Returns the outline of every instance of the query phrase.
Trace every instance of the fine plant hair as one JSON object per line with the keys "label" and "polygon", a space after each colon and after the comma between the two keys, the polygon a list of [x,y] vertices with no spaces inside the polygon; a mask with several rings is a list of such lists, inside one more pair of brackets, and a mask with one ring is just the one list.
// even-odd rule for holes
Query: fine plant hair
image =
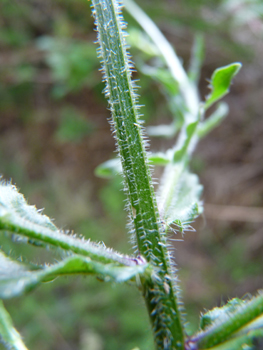
{"label": "fine plant hair", "polygon": [[[61,260],[51,265],[37,266],[15,261],[0,251],[0,298],[4,300],[27,293],[43,282],[52,281],[55,277],[74,274],[93,275],[106,282],[123,283],[128,282],[139,289],[145,302],[153,332],[154,343],[157,350],[179,350],[210,349],[219,350],[256,349],[255,344],[263,335],[263,295],[260,291],[255,297],[242,300],[235,298],[220,308],[215,308],[201,316],[199,332],[190,337],[186,331],[182,298],[179,294],[180,288],[172,250],[173,231],[184,233],[192,229],[191,224],[202,212],[202,187],[197,176],[190,171],[190,160],[198,141],[218,125],[227,116],[228,106],[218,101],[227,94],[233,78],[242,66],[237,62],[215,69],[210,81],[210,92],[205,101],[200,101],[197,87],[202,63],[203,41],[200,35],[196,37],[191,64],[187,73],[183,67],[175,52],[151,19],[131,0],[125,0],[124,5],[141,27],[154,51],[153,55],[163,63],[159,66],[146,64],[139,66],[142,73],[153,76],[162,85],[174,119],[172,125],[144,128],[135,83],[131,77],[135,68],[127,51],[125,24],[122,15],[122,4],[117,0],[92,0],[92,11],[98,36],[98,55],[101,61],[101,69],[105,86],[104,94],[108,101],[111,113],[110,125],[116,142],[118,157],[100,165],[95,171],[98,176],[114,176],[118,173],[122,174],[125,192],[129,234],[134,250],[134,255],[125,255],[107,247],[102,243],[96,243],[58,229],[50,219],[35,208],[29,205],[13,184],[2,180],[0,186],[0,230],[25,238],[25,243],[52,249],[61,253]],[[1,340],[7,349],[23,350],[27,349],[20,335],[15,329],[2,300],[0,306],[0,328]],[[176,141],[173,147],[162,152],[150,153],[146,134],[162,137],[173,137]],[[155,194],[152,167],[157,165],[165,167]],[[216,109],[207,118],[206,113],[213,104]]]}

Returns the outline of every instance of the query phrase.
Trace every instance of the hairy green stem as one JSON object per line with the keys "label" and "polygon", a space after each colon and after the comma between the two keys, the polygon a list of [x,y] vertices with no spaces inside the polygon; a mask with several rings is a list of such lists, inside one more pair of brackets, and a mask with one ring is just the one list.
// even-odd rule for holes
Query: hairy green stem
{"label": "hairy green stem", "polygon": [[231,335],[263,313],[263,293],[261,292],[258,296],[247,302],[235,312],[225,321],[210,327],[208,330],[198,335],[192,340],[197,342],[198,349],[204,349],[212,347],[223,342],[228,339]]}
{"label": "hairy green stem", "polygon": [[141,279],[143,293],[153,326],[155,341],[157,349],[183,349],[184,339],[182,323],[177,301],[176,289],[169,254],[167,250],[165,232],[160,222],[148,163],[145,150],[134,89],[131,79],[131,64],[126,52],[123,30],[123,22],[118,1],[112,0],[93,0],[94,15],[96,22],[104,75],[106,83],[105,94],[109,101],[112,115],[112,128],[115,133],[119,152],[121,159],[126,190],[128,197],[128,207],[130,211],[131,221],[136,237],[137,252],[155,267],[151,280]]}
{"label": "hairy green stem", "polygon": [[41,242],[45,244],[60,248],[78,254],[89,257],[93,260],[98,261],[104,263],[118,263],[129,266],[135,265],[136,261],[128,256],[123,255],[112,250],[113,249],[106,248],[103,244],[91,242],[91,241],[82,239],[72,236],[64,234],[63,232],[58,230],[54,231],[46,228],[40,227],[37,225],[31,225],[31,228],[27,228],[19,225],[19,223],[11,223],[6,219],[0,218],[0,230],[4,231],[8,231],[25,236],[37,242]]}

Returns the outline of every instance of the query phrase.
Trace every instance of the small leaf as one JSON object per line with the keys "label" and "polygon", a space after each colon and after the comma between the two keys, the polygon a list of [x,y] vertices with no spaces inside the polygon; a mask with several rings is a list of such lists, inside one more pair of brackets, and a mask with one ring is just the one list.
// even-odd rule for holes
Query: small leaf
{"label": "small leaf", "polygon": [[147,129],[147,134],[150,136],[157,137],[161,137],[170,138],[174,136],[176,134],[177,130],[176,124],[173,122],[172,124],[168,125],[162,124],[164,125],[152,126],[148,126]]}
{"label": "small leaf", "polygon": [[180,177],[179,181],[173,190],[173,193],[171,193],[171,201],[169,207],[166,209],[165,222],[168,225],[174,225],[182,232],[191,228],[190,223],[203,211],[202,204],[200,198],[203,188],[201,184],[200,186],[199,180],[197,175],[189,173],[186,169]]}
{"label": "small leaf", "polygon": [[153,67],[146,65],[145,65],[141,67],[142,74],[143,73],[149,76],[153,79],[160,83],[170,95],[177,95],[179,92],[179,87],[177,82],[173,77],[168,69],[165,68]]}
{"label": "small leaf", "polygon": [[99,262],[93,261],[89,258],[77,255],[68,258],[56,264],[40,268],[37,270],[33,270],[20,263],[11,260],[2,253],[0,251],[0,298],[6,299],[18,296],[27,291],[32,289],[42,282],[46,282],[63,275],[82,274],[92,274],[97,276],[101,279],[106,281],[123,282],[130,280],[138,274],[142,274],[150,266],[146,263],[136,264],[132,266],[120,266],[117,264],[103,264]]}
{"label": "small leaf", "polygon": [[163,166],[169,164],[171,161],[167,154],[160,152],[156,153],[153,153],[148,156],[148,161],[149,159],[150,164],[155,165],[159,165]]}
{"label": "small leaf", "polygon": [[[103,163],[96,167],[95,171],[95,175],[102,178],[107,178],[109,179],[114,177],[117,175],[122,173],[122,169],[121,162],[119,158],[114,158],[116,159],[111,159]],[[149,154],[148,157],[149,162],[153,165],[166,165],[170,162],[170,158],[164,153],[160,152],[157,153]]]}
{"label": "small leaf", "polygon": [[204,107],[205,110],[209,108],[209,107],[228,93],[231,82],[233,78],[239,71],[242,65],[241,63],[235,63],[219,68],[215,70],[212,76],[210,87],[212,91],[211,92],[207,98]]}
{"label": "small leaf", "polygon": [[103,163],[96,167],[95,171],[95,175],[102,178],[112,178],[116,176],[117,174],[121,174],[122,172],[122,168],[120,158],[114,158],[116,159],[111,159]]}
{"label": "small leaf", "polygon": [[13,350],[27,350],[26,346],[24,344],[20,335],[14,327],[10,316],[6,310],[3,304],[2,300],[0,300],[0,342],[1,342],[5,345],[6,349]]}
{"label": "small leaf", "polygon": [[28,205],[25,200],[24,196],[18,192],[15,186],[5,182],[1,180],[0,185],[0,219],[13,221],[13,223],[20,221],[25,226],[32,227],[32,225],[36,225],[44,229],[47,229],[53,231],[57,231],[57,228],[51,221],[48,217],[44,215],[33,206]]}
{"label": "small leaf", "polygon": [[155,57],[160,55],[160,53],[156,47],[149,39],[149,38],[144,32],[137,28],[133,27],[134,28],[129,29],[128,34],[130,35],[127,37],[127,41],[130,46],[135,47],[143,52],[147,58],[151,57]]}

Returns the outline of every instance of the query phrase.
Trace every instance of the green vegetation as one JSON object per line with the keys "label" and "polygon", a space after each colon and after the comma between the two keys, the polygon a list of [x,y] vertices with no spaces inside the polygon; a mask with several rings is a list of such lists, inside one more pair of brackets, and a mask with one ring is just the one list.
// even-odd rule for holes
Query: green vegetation
{"label": "green vegetation", "polygon": [[[175,52],[152,21],[131,1],[125,1],[128,10],[146,33],[141,35],[138,28],[131,35],[131,40],[142,52],[138,66],[142,73],[155,79],[164,95],[173,118],[172,124],[146,128],[149,135],[175,138],[176,142],[165,151],[150,154],[146,145],[134,82],[132,82],[132,66],[126,47],[123,31],[124,25],[117,2],[108,0],[93,0],[93,10],[99,35],[100,53],[106,86],[105,94],[108,99],[112,115],[111,123],[120,157],[101,164],[96,171],[99,176],[112,178],[109,186],[100,191],[106,217],[100,222],[95,220],[96,208],[87,208],[77,194],[72,196],[68,189],[70,173],[63,178],[63,171],[54,176],[53,182],[38,185],[39,190],[50,194],[56,207],[56,198],[69,206],[68,222],[90,240],[58,229],[50,219],[28,204],[14,186],[5,181],[1,181],[0,202],[0,225],[2,240],[0,283],[0,298],[6,299],[23,294],[42,284],[43,292],[35,295],[39,300],[29,297],[15,317],[16,325],[23,324],[19,317],[29,317],[36,308],[41,312],[39,326],[34,321],[29,328],[32,341],[38,349],[53,348],[50,338],[43,343],[39,334],[42,327],[43,315],[39,302],[49,306],[55,320],[57,310],[65,308],[61,327],[73,340],[77,329],[87,322],[87,331],[83,330],[79,346],[83,349],[131,349],[139,345],[141,349],[153,348],[152,340],[142,331],[147,323],[147,317],[143,318],[133,306],[139,296],[134,289],[136,285],[144,298],[152,324],[154,342],[157,349],[238,349],[244,346],[250,349],[257,349],[263,336],[262,323],[263,303],[261,294],[253,298],[234,299],[221,308],[216,308],[202,316],[200,330],[193,336],[194,326],[185,326],[181,297],[179,293],[177,272],[174,266],[170,244],[174,232],[182,234],[192,229],[192,223],[203,211],[201,198],[202,190],[198,177],[190,169],[190,161],[199,140],[213,130],[227,114],[228,109],[226,104],[213,105],[228,92],[231,81],[241,67],[241,63],[234,63],[215,70],[210,83],[211,92],[204,102],[200,101],[198,86],[203,54],[203,36],[197,35],[188,73],[184,69]],[[32,125],[34,119],[29,111],[32,82],[40,77],[45,83],[51,79],[52,87],[49,92],[56,103],[61,104],[59,121],[54,128],[52,119],[40,110],[36,115],[39,133],[29,131],[28,143],[32,146],[33,161],[31,165],[31,177],[39,177],[36,172],[40,150],[39,141],[52,131],[52,138],[48,140],[55,149],[62,143],[66,157],[71,157],[72,150],[96,133],[96,124],[85,120],[84,113],[68,103],[63,105],[60,101],[75,94],[85,87],[96,91],[101,89],[94,69],[97,65],[93,49],[86,48],[85,43],[62,38],[72,32],[73,26],[69,25],[70,21],[62,17],[55,27],[59,40],[44,36],[38,39],[35,46],[43,56],[46,66],[53,74],[40,76],[37,67],[32,67],[21,61],[16,67],[16,72],[5,72],[7,79],[9,73],[14,82],[5,92],[5,101],[2,108],[8,114],[13,115],[12,99],[16,96],[21,108],[21,128]],[[25,349],[22,339],[14,328],[9,315],[1,303],[0,331],[3,343],[14,349]],[[121,214],[123,194],[116,194],[115,189],[121,188],[118,176],[121,172],[124,182],[129,220],[129,232],[134,249],[133,254],[126,254],[127,248],[115,238],[124,230],[125,216]],[[75,279],[75,283],[57,284],[56,277],[76,274],[97,276],[97,280],[114,282],[114,290],[96,281],[88,283],[97,290],[89,295],[85,283]],[[105,310],[98,313],[107,295],[112,297],[108,305],[129,304],[122,315],[115,316],[114,320],[102,321]],[[150,166],[164,166],[159,187],[155,193]],[[22,181],[27,177],[22,158],[10,166],[10,172],[18,169]],[[123,332],[123,339],[107,341],[111,326]],[[64,348],[69,346],[57,328],[50,325],[53,333],[58,339],[56,343]],[[66,309],[63,302],[63,293],[73,294]],[[58,288],[59,300],[50,294],[51,287]],[[83,323],[75,316],[69,316],[77,309]],[[106,247],[102,240],[108,245],[125,253],[119,253]],[[17,11],[26,16],[25,8],[18,6]],[[80,190],[85,193],[89,191],[84,182]],[[81,0],[78,9],[88,9]],[[206,112],[212,105],[214,109],[207,118]],[[30,39],[30,35],[25,31],[24,42]],[[32,181],[28,186],[32,191],[36,182]],[[120,303],[122,290],[126,298]],[[12,304],[6,304],[12,315]],[[7,46],[15,42],[8,38]],[[19,36],[14,44],[22,42]],[[104,346],[101,335],[107,339]],[[69,11],[70,17],[77,15]],[[122,288],[120,282],[127,282]],[[100,329],[100,336],[94,329]],[[143,45],[138,38],[144,40]]]}

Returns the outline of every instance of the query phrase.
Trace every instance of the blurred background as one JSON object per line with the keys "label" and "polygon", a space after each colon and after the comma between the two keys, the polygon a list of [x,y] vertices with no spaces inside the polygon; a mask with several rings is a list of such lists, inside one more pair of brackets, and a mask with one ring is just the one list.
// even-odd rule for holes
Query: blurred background
{"label": "blurred background", "polygon": [[[0,0],[0,171],[5,179],[12,179],[29,201],[54,219],[59,227],[72,230],[123,252],[132,253],[127,234],[123,192],[120,177],[110,180],[98,179],[93,170],[101,163],[111,158],[115,147],[107,120],[109,113],[102,91],[103,87],[96,51],[94,26],[87,0],[13,0]],[[187,321],[191,322],[189,333],[197,329],[200,312],[223,303],[233,297],[243,297],[263,287],[263,118],[263,5],[261,0],[174,0],[145,0],[137,2],[152,18],[175,48],[186,68],[189,62],[195,33],[203,33],[205,41],[205,57],[200,80],[200,93],[203,100],[208,93],[208,80],[215,68],[237,61],[243,62],[243,67],[231,87],[231,92],[224,100],[229,104],[230,112],[226,120],[199,144],[192,160],[192,170],[199,175],[204,188],[205,212],[195,223],[196,232],[187,232],[183,242],[176,242],[175,259],[178,266]],[[30,349],[47,350],[130,350],[137,346],[142,350],[152,349],[151,331],[142,299],[135,287],[102,283],[91,277],[60,278],[51,283],[47,283],[24,297],[6,302],[7,308]],[[160,85],[149,77],[137,72],[134,77],[139,80],[142,109],[147,125],[169,124],[172,118]],[[50,252],[12,242],[9,237],[1,234],[1,247],[13,257],[37,263],[55,260]],[[164,150],[175,141],[151,138],[151,151]],[[136,64],[143,58],[138,50],[130,48]],[[136,23],[124,12],[129,25],[127,31],[136,29]]]}

